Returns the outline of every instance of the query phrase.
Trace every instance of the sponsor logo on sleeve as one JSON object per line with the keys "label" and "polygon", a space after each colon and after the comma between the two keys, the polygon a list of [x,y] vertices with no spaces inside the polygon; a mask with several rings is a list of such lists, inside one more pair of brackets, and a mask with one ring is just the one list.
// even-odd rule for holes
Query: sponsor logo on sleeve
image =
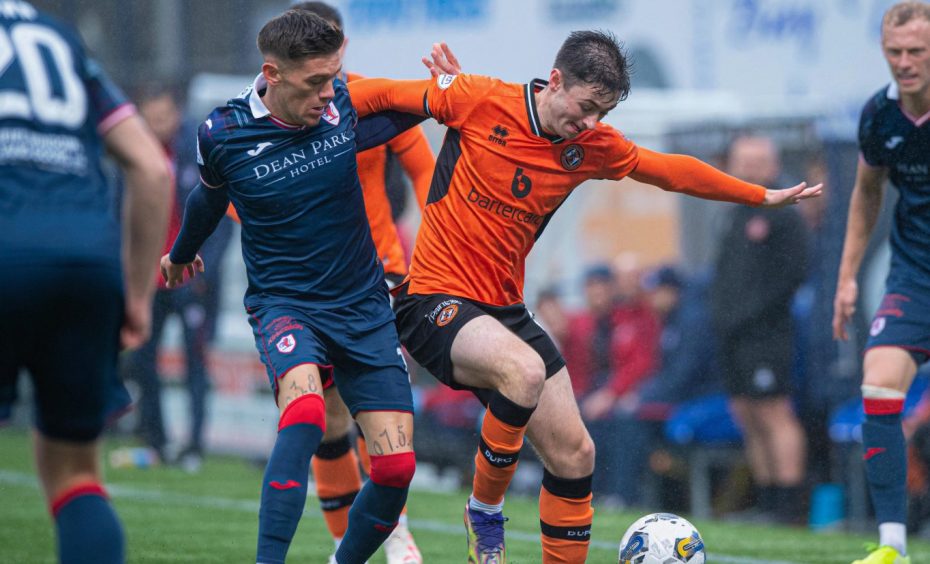
{"label": "sponsor logo on sleeve", "polygon": [[457,75],[452,75],[442,74],[437,77],[437,84],[440,90],[444,90],[449,88],[457,77]]}

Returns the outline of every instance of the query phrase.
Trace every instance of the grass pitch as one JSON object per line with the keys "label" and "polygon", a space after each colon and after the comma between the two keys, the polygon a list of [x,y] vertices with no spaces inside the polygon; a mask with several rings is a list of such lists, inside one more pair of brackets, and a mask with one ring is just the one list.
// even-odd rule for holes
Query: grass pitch
{"label": "grass pitch", "polygon": [[[262,469],[251,463],[233,458],[209,457],[199,474],[187,474],[177,468],[107,469],[107,484],[126,530],[129,562],[140,563],[210,562],[214,563],[253,562]],[[54,540],[50,521],[34,477],[34,470],[28,436],[22,431],[6,429],[0,433],[0,563],[54,563]],[[840,533],[816,534],[802,529],[740,525],[710,521],[696,521],[708,548],[709,563],[756,564],[825,563],[846,564],[863,555],[862,545],[868,538]],[[409,521],[427,564],[462,563],[465,559],[465,537],[461,521],[466,493],[447,494],[412,491],[409,502]],[[511,496],[506,505],[509,562],[517,563],[541,562],[536,500]],[[289,555],[289,561],[324,563],[332,550],[332,542],[323,523],[316,500],[310,498]],[[617,562],[617,545],[624,530],[639,514],[611,512],[597,508],[589,563]],[[910,547],[913,562],[930,562],[930,542],[912,541]],[[376,555],[372,564],[384,562],[383,556]],[[108,449],[121,444],[109,441]]]}

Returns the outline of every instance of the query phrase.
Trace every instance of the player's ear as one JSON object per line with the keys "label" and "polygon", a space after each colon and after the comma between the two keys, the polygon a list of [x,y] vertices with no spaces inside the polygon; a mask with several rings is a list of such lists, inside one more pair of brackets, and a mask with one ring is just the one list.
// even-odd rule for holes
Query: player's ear
{"label": "player's ear", "polygon": [[271,60],[266,60],[263,64],[261,68],[262,73],[268,84],[272,85],[276,85],[280,83],[282,79],[281,71],[278,64]]}
{"label": "player's ear", "polygon": [[549,82],[549,86],[552,91],[557,91],[562,87],[563,83],[562,74],[560,70],[556,68],[553,68],[550,73]]}

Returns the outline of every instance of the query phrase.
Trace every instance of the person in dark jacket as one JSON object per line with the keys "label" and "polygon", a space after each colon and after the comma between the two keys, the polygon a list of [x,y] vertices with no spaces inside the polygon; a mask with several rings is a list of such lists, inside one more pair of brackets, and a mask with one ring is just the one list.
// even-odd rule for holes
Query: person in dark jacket
{"label": "person in dark jacket", "polygon": [[[803,517],[803,485],[805,473],[806,437],[792,406],[793,327],[790,307],[794,294],[805,279],[808,259],[807,231],[800,214],[790,207],[774,210],[740,207],[730,212],[716,263],[716,275],[710,290],[712,317],[719,341],[721,366],[733,416],[743,432],[747,457],[758,492],[756,508],[762,513],[782,521],[797,522]],[[780,174],[780,162],[777,148],[771,138],[743,135],[733,141],[728,154],[729,173],[744,180],[770,186],[776,183]]]}

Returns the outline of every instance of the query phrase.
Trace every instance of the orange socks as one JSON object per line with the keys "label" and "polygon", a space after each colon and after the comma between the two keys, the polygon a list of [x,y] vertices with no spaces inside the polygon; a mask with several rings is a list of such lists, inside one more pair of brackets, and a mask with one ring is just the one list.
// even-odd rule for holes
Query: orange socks
{"label": "orange socks", "polygon": [[592,476],[576,479],[566,479],[557,477],[545,470],[539,500],[541,535],[544,564],[585,562],[588,552],[593,515],[591,486]]}
{"label": "orange socks", "polygon": [[321,443],[311,461],[313,474],[322,512],[328,528],[334,539],[342,539],[348,527],[348,512],[362,485],[358,458],[350,443],[348,435],[332,441]]}
{"label": "orange socks", "polygon": [[516,470],[519,452],[522,447],[526,426],[536,406],[524,407],[511,401],[498,392],[491,397],[483,420],[478,451],[475,458],[476,469],[474,477],[472,498],[484,505],[498,506],[502,504],[505,493]]}

